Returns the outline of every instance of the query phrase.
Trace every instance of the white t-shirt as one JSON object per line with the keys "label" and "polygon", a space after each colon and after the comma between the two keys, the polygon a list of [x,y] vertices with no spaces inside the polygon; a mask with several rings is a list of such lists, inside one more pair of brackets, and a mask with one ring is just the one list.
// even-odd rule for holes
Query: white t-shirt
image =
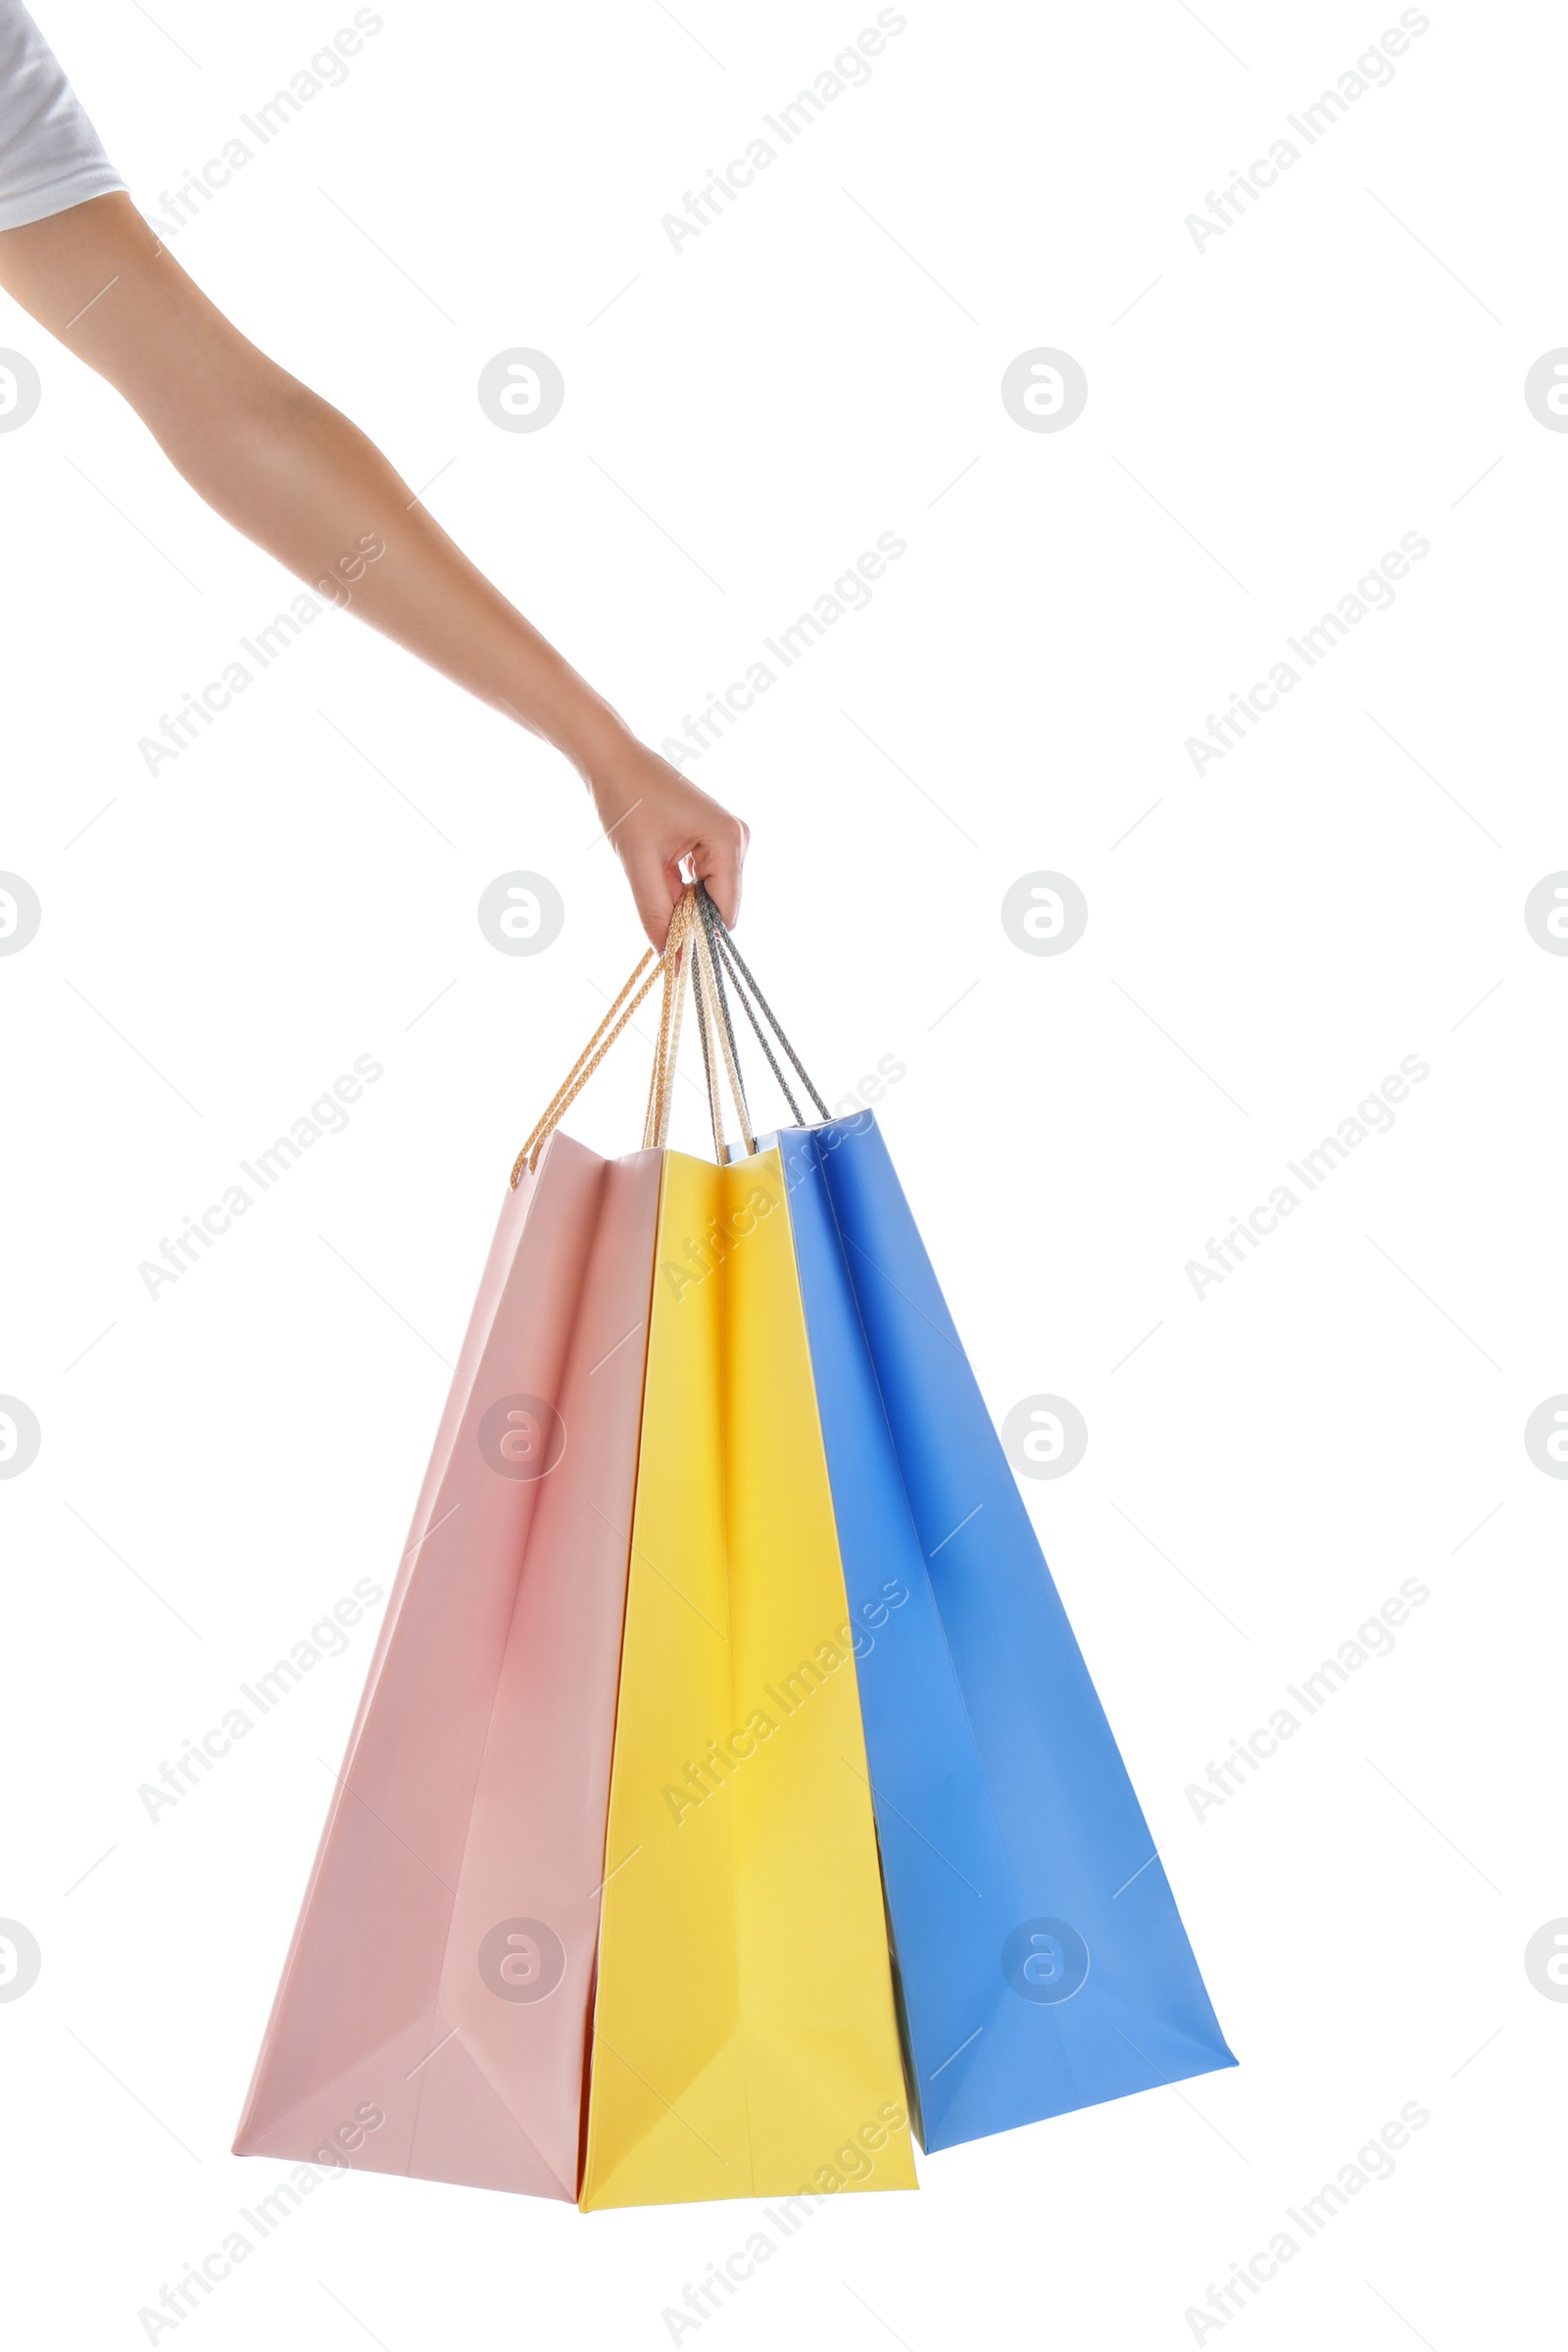
{"label": "white t-shirt", "polygon": [[0,230],[22,226],[63,212],[89,199],[125,188],[44,37],[20,0],[0,0]]}

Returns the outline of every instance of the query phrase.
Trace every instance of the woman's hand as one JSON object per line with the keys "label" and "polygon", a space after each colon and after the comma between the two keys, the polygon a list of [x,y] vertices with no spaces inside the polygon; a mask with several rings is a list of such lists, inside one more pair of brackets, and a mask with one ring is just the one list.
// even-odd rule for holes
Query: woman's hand
{"label": "woman's hand", "polygon": [[647,937],[662,952],[672,908],[684,884],[682,860],[691,859],[691,879],[705,882],[726,926],[733,926],[739,914],[742,867],[749,841],[749,828],[618,724],[607,746],[583,760],[583,771],[607,836],[621,861]]}

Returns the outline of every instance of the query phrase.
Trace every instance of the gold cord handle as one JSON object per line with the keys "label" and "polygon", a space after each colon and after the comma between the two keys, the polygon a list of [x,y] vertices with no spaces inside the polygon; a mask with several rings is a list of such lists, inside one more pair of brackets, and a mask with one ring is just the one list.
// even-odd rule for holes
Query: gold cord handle
{"label": "gold cord handle", "polygon": [[664,1149],[668,1139],[686,980],[689,972],[703,1031],[710,1113],[716,1154],[722,1163],[726,1152],[719,1067],[733,1097],[748,1153],[756,1147],[707,930],[698,904],[699,885],[687,885],[672,910],[662,959],[648,949],[535,1125],[514,1163],[510,1182],[514,1190],[524,1168],[535,1169],[546,1140],[662,974],[663,989],[643,1134],[643,1149]]}
{"label": "gold cord handle", "polygon": [[535,1168],[543,1144],[655,983],[661,968],[653,949],[647,950],[528,1137],[512,1167],[511,1186],[515,1189],[524,1165]]}
{"label": "gold cord handle", "polygon": [[671,914],[662,962],[663,984],[659,1028],[642,1138],[643,1149],[663,1148],[666,1143],[672,1105],[674,1074],[684,1000],[686,955],[695,921],[695,890],[684,889]]}
{"label": "gold cord handle", "polygon": [[700,992],[705,1017],[705,1035],[709,1045],[708,1067],[710,1117],[717,1158],[722,1165],[726,1155],[717,1061],[721,1058],[748,1155],[755,1153],[756,1143],[736,1058],[731,1026],[724,1004],[710,933],[699,908],[694,930],[695,959],[694,988]]}

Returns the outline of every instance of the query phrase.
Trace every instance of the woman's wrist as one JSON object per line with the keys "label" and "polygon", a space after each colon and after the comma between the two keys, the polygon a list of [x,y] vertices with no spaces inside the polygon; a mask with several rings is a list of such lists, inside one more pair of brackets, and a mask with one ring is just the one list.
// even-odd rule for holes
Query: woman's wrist
{"label": "woman's wrist", "polygon": [[607,772],[634,741],[617,712],[553,649],[539,641],[545,661],[531,662],[527,706],[515,713],[566,758],[592,788],[596,777]]}

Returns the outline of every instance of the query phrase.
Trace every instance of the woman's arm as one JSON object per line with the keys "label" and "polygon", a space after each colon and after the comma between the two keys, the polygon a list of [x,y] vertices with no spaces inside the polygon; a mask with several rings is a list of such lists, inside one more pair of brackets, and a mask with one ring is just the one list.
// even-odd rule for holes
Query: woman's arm
{"label": "woman's arm", "polygon": [[[729,923],[737,917],[747,828],[638,741],[611,709],[445,535],[365,433],[245,340],[185,273],[122,194],[108,194],[0,236],[0,283],[36,320],[115,386],[137,412],[176,468],[207,503],[317,591],[336,599],[464,688],[555,745],[580,771],[622,862],[648,938],[662,948],[687,856]],[[385,553],[367,563],[367,547],[378,541]]]}

